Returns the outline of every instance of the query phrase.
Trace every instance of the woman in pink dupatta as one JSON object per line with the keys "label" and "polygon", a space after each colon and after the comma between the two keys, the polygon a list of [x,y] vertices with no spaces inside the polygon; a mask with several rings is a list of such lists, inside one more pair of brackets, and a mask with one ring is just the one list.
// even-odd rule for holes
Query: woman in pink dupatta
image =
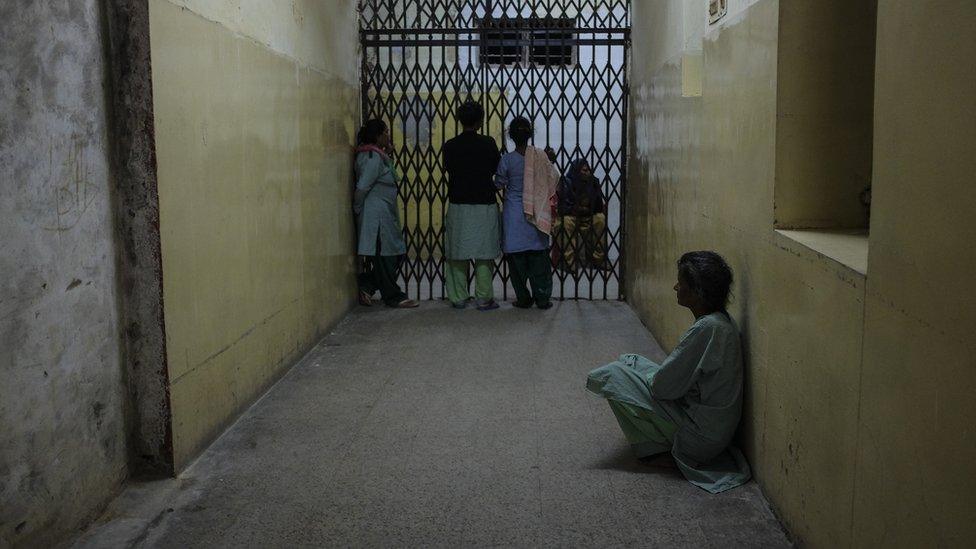
{"label": "woman in pink dupatta", "polygon": [[397,177],[392,160],[386,150],[390,143],[389,129],[385,122],[376,119],[367,121],[358,133],[355,163],[356,178],[353,209],[356,215],[358,238],[357,251],[365,263],[365,269],[358,275],[359,303],[366,306],[372,305],[372,295],[379,290],[383,302],[389,307],[406,308],[418,307],[418,302],[409,299],[397,283],[399,258],[406,253],[397,205]]}

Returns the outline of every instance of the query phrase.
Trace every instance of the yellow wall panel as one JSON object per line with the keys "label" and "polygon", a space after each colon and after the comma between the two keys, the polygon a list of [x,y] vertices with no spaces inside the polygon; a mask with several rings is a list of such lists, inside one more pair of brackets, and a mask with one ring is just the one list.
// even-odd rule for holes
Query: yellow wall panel
{"label": "yellow wall panel", "polygon": [[972,221],[976,206],[975,174],[976,122],[976,5],[969,2],[879,2],[875,108],[875,159],[863,373],[862,424],[856,486],[854,541],[859,546],[920,547],[970,547],[976,534],[976,391],[976,342],[972,334],[976,321],[976,294],[972,291],[971,274],[976,266],[976,233]]}
{"label": "yellow wall panel", "polygon": [[[358,92],[354,78],[323,72],[221,24],[165,0],[151,1],[151,28],[167,346],[171,383],[174,449],[178,469],[194,456],[347,311],[354,294],[351,200],[351,143],[358,116]],[[355,58],[357,45],[354,32],[351,41],[332,45]],[[341,18],[318,30],[332,36],[349,35],[328,27]]]}
{"label": "yellow wall panel", "polygon": [[871,184],[874,63],[876,6],[873,0],[819,0],[815,2],[782,2],[780,11],[777,54],[777,145],[775,219],[777,226],[783,228],[868,228],[868,214],[860,199],[861,193]]}
{"label": "yellow wall panel", "polygon": [[[655,34],[661,22],[644,13],[644,4],[635,4],[633,153],[628,194],[628,299],[661,342],[672,347],[693,318],[674,302],[675,262],[684,251],[709,248],[723,254],[736,272],[735,297],[730,309],[742,328],[747,365],[747,398],[739,441],[748,454],[758,480],[793,534],[813,546],[842,546],[849,542],[852,493],[854,484],[861,339],[865,277],[776,233],[773,228],[773,198],[777,151],[777,57],[779,2],[760,0],[699,36],[697,46],[702,49],[701,97],[683,95],[683,78],[698,68],[685,66],[695,56],[678,50],[660,67],[646,67],[640,60],[657,55],[644,49],[655,47],[637,37]],[[687,39],[684,46],[694,52],[697,44]]]}
{"label": "yellow wall panel", "polygon": [[[976,92],[976,8],[963,2],[880,2],[878,7],[877,72],[874,85],[859,76],[844,85],[874,87],[873,199],[867,276],[773,230],[774,189],[778,177],[805,172],[802,142],[835,146],[857,137],[843,129],[800,123],[789,117],[803,74],[831,74],[822,57],[806,50],[795,34],[810,7],[764,0],[748,4],[698,35],[703,55],[701,97],[682,96],[682,77],[695,69],[683,66],[699,47],[685,35],[682,52],[676,45],[673,13],[694,8],[696,2],[635,2],[630,170],[627,225],[628,299],[664,346],[673,346],[692,318],[674,303],[675,260],[688,249],[715,249],[727,258],[737,274],[731,311],[742,327],[747,366],[746,408],[739,438],[771,503],[799,543],[813,547],[966,546],[976,533],[976,436],[970,424],[976,415],[976,348],[970,333],[976,324],[976,303],[968,275],[976,264],[976,235],[969,220],[976,208],[973,188]],[[871,48],[861,34],[844,34],[819,48]],[[791,63],[810,63],[808,67],[787,66],[791,81],[782,86],[784,44],[793,54]],[[839,10],[871,11],[870,4],[844,5]],[[806,20],[829,19],[837,14],[812,13]],[[863,118],[863,106],[852,106],[854,115]],[[802,191],[821,199],[816,186]],[[842,214],[856,218],[856,207]],[[832,131],[843,133],[831,144]],[[832,9],[826,1],[815,10]]]}

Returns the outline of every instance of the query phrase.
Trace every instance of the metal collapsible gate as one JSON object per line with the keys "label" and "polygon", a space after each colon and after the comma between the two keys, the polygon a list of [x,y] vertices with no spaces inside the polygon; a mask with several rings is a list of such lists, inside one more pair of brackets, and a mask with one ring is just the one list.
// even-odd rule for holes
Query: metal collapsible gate
{"label": "metal collapsible gate", "polygon": [[[481,102],[486,112],[484,132],[494,137],[503,152],[513,147],[504,130],[511,119],[522,115],[534,121],[536,146],[556,149],[559,172],[565,172],[574,159],[586,159],[600,183],[606,203],[605,228],[599,233],[600,222],[587,224],[588,217],[573,217],[556,232],[553,243],[554,298],[619,299],[624,297],[622,280],[626,170],[626,126],[629,88],[627,78],[631,0],[360,0],[360,31],[362,47],[362,119],[381,118],[391,124],[396,162],[400,177],[401,211],[408,254],[401,266],[401,276],[411,297],[434,299],[445,297],[442,248],[447,191],[440,146],[461,131],[454,110],[467,98]],[[511,296],[507,264],[499,259],[495,274],[496,298]]]}

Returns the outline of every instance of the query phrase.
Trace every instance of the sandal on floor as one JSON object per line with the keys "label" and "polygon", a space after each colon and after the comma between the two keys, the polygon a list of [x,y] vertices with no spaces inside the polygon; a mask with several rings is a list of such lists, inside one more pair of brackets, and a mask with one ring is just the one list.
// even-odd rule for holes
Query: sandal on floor
{"label": "sandal on floor", "polygon": [[500,307],[496,301],[493,299],[486,302],[478,304],[477,309],[479,311],[488,311],[496,309]]}
{"label": "sandal on floor", "polygon": [[363,306],[372,306],[372,296],[366,292],[362,290],[358,292],[358,303]]}
{"label": "sandal on floor", "polygon": [[410,299],[405,299],[396,304],[395,308],[414,308],[419,307],[419,303],[417,301]]}

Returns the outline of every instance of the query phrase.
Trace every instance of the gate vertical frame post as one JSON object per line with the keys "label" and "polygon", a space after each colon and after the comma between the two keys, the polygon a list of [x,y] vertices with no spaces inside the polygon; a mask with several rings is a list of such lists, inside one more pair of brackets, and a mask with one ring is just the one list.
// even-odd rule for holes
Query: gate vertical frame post
{"label": "gate vertical frame post", "polygon": [[[627,235],[627,200],[629,177],[629,141],[631,120],[629,115],[630,109],[631,91],[630,87],[631,37],[629,32],[626,36],[626,44],[623,49],[623,69],[624,73],[623,86],[623,124],[622,139],[621,184],[619,188],[620,198],[620,217],[619,221],[620,251],[618,266],[618,301],[626,301],[627,289],[627,255],[626,251]],[[632,12],[631,8],[632,0],[627,0],[627,27],[632,24]]]}

